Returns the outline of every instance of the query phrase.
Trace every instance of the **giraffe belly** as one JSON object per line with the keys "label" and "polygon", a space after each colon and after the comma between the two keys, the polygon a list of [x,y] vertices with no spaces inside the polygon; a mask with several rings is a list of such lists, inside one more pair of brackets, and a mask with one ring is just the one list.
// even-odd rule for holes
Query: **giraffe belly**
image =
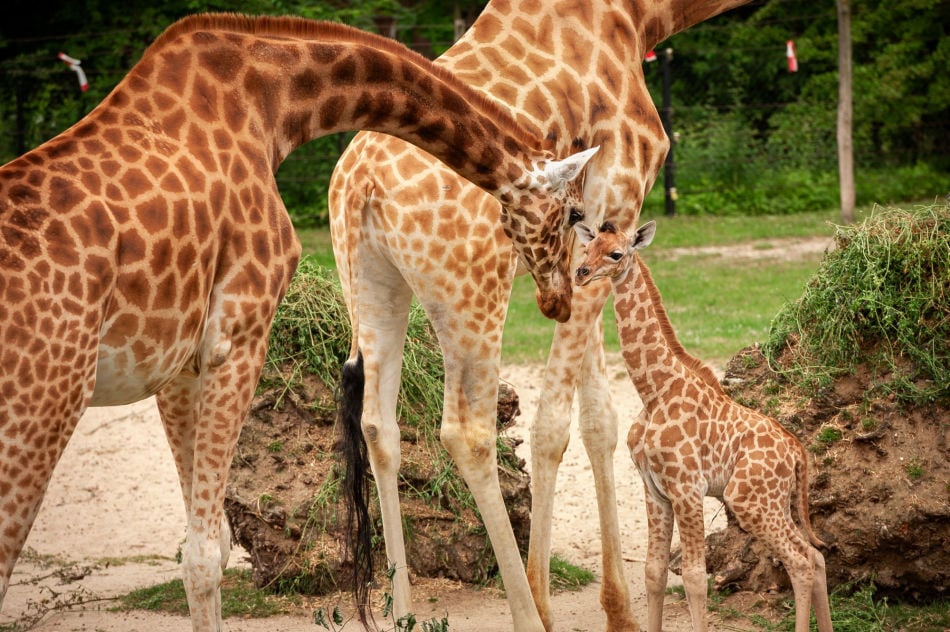
{"label": "giraffe belly", "polygon": [[185,350],[153,351],[146,360],[135,361],[132,350],[136,345],[127,345],[118,349],[101,345],[97,366],[96,383],[90,406],[109,406],[133,403],[154,395],[181,373],[190,354]]}

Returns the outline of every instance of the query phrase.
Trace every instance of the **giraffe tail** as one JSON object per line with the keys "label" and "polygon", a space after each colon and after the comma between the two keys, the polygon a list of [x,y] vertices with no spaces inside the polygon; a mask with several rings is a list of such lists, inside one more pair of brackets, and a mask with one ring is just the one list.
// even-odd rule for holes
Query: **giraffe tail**
{"label": "giraffe tail", "polygon": [[811,524],[810,517],[808,496],[809,482],[807,454],[803,445],[796,438],[795,443],[798,449],[798,457],[795,465],[798,488],[797,492],[798,502],[798,511],[801,524],[811,544],[816,547],[827,547],[826,543],[821,540],[815,533]]}
{"label": "giraffe tail", "polygon": [[352,358],[343,364],[338,394],[338,427],[341,434],[343,459],[345,463],[343,487],[343,497],[345,508],[345,540],[348,556],[353,561],[353,591],[359,620],[367,628],[372,615],[367,609],[369,598],[369,588],[374,574],[371,539],[371,524],[368,507],[370,491],[368,451],[362,433],[361,425],[364,385],[364,373],[362,353],[357,351],[356,359]]}

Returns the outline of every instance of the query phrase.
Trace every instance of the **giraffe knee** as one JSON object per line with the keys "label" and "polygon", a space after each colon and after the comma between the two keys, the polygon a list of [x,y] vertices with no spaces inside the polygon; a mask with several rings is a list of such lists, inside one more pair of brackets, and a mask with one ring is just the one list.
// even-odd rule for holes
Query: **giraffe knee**
{"label": "giraffe knee", "polygon": [[207,538],[196,538],[190,533],[182,554],[182,565],[183,579],[189,604],[192,609],[199,604],[207,604],[207,600],[214,600],[220,585],[223,571],[222,560],[222,552],[223,546],[220,540],[211,543]]}

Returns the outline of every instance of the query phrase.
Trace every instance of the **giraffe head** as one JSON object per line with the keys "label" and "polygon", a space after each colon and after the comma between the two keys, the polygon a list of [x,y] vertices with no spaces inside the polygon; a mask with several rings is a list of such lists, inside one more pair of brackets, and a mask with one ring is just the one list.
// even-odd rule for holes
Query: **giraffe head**
{"label": "giraffe head", "polygon": [[586,245],[585,259],[576,270],[575,280],[578,285],[583,286],[596,279],[604,277],[619,281],[630,269],[634,253],[650,244],[655,234],[656,222],[651,220],[642,226],[631,237],[609,222],[604,223],[596,234],[590,227],[583,224],[575,224],[575,231],[581,243]]}
{"label": "giraffe head", "polygon": [[519,181],[501,195],[502,205],[501,221],[505,234],[512,240],[516,252],[534,279],[537,288],[536,299],[541,312],[547,317],[563,323],[570,318],[572,289],[569,269],[568,230],[584,217],[583,177],[586,165],[599,148],[595,147],[574,154],[563,160],[548,161]]}

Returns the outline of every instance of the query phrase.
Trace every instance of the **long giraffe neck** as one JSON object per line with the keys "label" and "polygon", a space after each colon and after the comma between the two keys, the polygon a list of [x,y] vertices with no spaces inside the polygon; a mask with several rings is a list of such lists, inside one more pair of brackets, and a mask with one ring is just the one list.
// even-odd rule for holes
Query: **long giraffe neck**
{"label": "long giraffe neck", "polygon": [[636,0],[637,21],[645,50],[649,50],[667,38],[690,27],[734,8],[747,4],[750,0]]}
{"label": "long giraffe neck", "polygon": [[622,351],[629,373],[645,406],[649,410],[678,395],[690,384],[701,390],[711,390],[721,394],[722,388],[712,371],[699,360],[688,353],[678,340],[663,306],[660,294],[645,263],[635,253],[632,268],[623,278],[614,280],[615,303],[614,307]]}
{"label": "long giraffe neck", "polygon": [[[395,135],[439,157],[462,176],[499,197],[504,194],[499,188],[552,157],[506,112],[429,61],[391,40],[336,24],[292,18],[251,17],[215,14],[186,17],[161,34],[102,107],[122,109],[125,122],[177,137],[204,135],[206,131],[183,123],[195,117],[209,123],[224,119],[233,135],[252,139],[263,148],[268,166],[273,172],[293,149],[321,135],[353,129],[368,129]],[[227,141],[212,134],[203,140],[210,148]]]}

